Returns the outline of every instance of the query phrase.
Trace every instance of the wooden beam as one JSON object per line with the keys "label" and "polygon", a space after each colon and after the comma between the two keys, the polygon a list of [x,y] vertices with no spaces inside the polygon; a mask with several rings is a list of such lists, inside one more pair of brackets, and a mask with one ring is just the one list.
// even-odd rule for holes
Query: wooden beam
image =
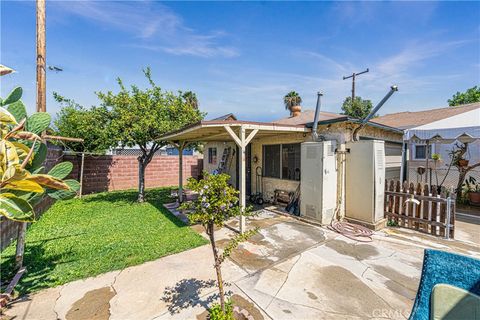
{"label": "wooden beam", "polygon": [[75,138],[58,136],[48,135],[44,134],[43,136],[42,134],[42,139],[47,140],[56,140],[60,141],[77,142],[84,142],[84,139],[79,138]]}
{"label": "wooden beam", "polygon": [[259,129],[255,129],[250,132],[250,133],[247,137],[244,143],[245,148],[246,147],[259,131]]}
{"label": "wooden beam", "polygon": [[[229,134],[235,142],[239,147],[242,147],[242,142],[243,144],[244,138],[243,140],[239,139],[239,138],[232,129],[228,126],[224,126],[225,129]],[[243,127],[240,127],[240,130],[241,132],[243,128],[243,135],[245,132]]]}

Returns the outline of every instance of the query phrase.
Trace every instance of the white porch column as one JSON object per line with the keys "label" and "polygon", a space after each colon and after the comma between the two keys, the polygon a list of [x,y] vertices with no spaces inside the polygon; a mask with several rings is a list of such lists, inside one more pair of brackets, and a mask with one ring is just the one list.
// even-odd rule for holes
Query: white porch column
{"label": "white porch column", "polygon": [[178,178],[179,176],[178,196],[178,202],[181,203],[183,202],[183,151],[185,146],[185,142],[180,142],[177,148],[179,152],[179,171]]}
{"label": "white porch column", "polygon": [[[239,146],[240,152],[240,175],[239,188],[240,194],[239,199],[242,212],[245,210],[246,204],[246,174],[245,153],[246,149],[245,140],[245,129],[242,125],[240,128],[240,141],[243,143]],[[246,223],[245,218],[242,214],[240,217],[240,233],[245,233]]]}
{"label": "white porch column", "polygon": [[[245,209],[246,205],[246,167],[245,158],[246,148],[248,144],[253,138],[259,130],[257,129],[251,131],[247,138],[245,135],[245,127],[240,125],[239,138],[236,134],[228,125],[224,127],[229,134],[238,146],[240,150],[240,164],[239,168],[240,173],[239,186],[239,198],[240,206],[242,213]],[[242,214],[240,217],[240,233],[244,233],[246,230],[246,219]]]}

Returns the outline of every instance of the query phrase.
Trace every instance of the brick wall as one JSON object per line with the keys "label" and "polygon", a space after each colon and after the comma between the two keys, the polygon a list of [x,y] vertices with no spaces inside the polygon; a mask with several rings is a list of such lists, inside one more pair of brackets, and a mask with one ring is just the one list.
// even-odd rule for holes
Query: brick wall
{"label": "brick wall", "polygon": [[[105,156],[86,156],[84,162],[83,185],[83,194],[115,190],[122,190],[136,188],[138,187],[138,162],[136,156],[125,156],[121,155]],[[147,167],[145,177],[146,188],[178,185],[178,156],[155,156]],[[184,182],[190,177],[198,177],[202,170],[202,160],[195,156],[184,156],[183,163]],[[71,177],[79,180],[80,174],[81,156],[64,156],[64,161],[69,161],[74,164],[74,168],[72,172]]]}

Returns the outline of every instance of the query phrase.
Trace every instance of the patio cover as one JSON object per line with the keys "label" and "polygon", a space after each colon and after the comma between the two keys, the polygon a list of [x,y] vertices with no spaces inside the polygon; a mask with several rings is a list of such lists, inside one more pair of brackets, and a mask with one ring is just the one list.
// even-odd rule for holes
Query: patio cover
{"label": "patio cover", "polygon": [[429,140],[432,142],[449,144],[455,141],[466,142],[472,142],[480,138],[480,108],[479,108],[450,117],[413,128],[405,130],[404,135],[404,141],[424,141]]}
{"label": "patio cover", "polygon": [[[234,141],[239,148],[240,154],[239,200],[241,209],[244,210],[246,203],[246,169],[245,158],[246,147],[254,137],[262,137],[278,135],[280,133],[290,133],[301,132],[306,133],[311,130],[302,125],[292,125],[271,123],[230,120],[212,120],[210,121],[201,121],[174,132],[159,137],[159,140],[168,141],[176,145],[179,150],[179,203],[183,200],[183,159],[182,152],[184,147],[191,142],[222,141]],[[243,233],[246,227],[245,222],[245,216],[240,216],[240,232]]]}

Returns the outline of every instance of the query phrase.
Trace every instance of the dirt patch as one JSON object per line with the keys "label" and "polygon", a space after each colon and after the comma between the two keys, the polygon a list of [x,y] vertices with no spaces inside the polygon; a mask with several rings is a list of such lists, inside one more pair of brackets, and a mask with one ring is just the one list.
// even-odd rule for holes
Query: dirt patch
{"label": "dirt patch", "polygon": [[109,301],[115,296],[115,292],[109,287],[105,287],[98,289],[87,292],[80,300],[76,301],[66,315],[66,320],[108,320],[110,317],[110,306]]}
{"label": "dirt patch", "polygon": [[[251,315],[255,320],[263,320],[264,318],[261,313],[255,306],[255,305],[247,300],[241,296],[236,294],[234,294],[231,298],[233,302],[233,305],[237,307],[241,310],[246,310],[250,316]],[[209,314],[208,310],[205,310],[205,311],[198,315],[196,317],[197,320],[208,320],[209,318]],[[246,319],[244,315],[235,313],[234,316],[236,320],[244,320]]]}
{"label": "dirt patch", "polygon": [[235,293],[232,297],[233,305],[237,306],[241,309],[240,310],[244,309],[256,320],[263,320],[264,318],[260,312],[255,306],[252,302],[250,302],[241,296],[236,294]]}

